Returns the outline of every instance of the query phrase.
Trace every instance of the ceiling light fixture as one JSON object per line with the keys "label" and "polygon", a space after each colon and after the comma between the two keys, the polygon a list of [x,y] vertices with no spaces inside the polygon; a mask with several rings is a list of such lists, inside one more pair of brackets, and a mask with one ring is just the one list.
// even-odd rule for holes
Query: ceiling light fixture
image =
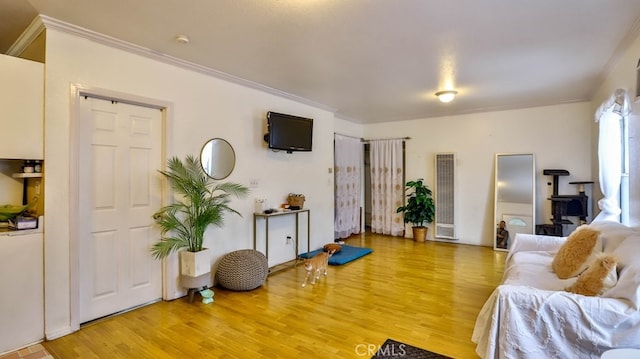
{"label": "ceiling light fixture", "polygon": [[454,90],[446,90],[444,91],[440,91],[435,93],[436,97],[437,96],[441,102],[446,103],[450,102],[454,99],[458,92]]}
{"label": "ceiling light fixture", "polygon": [[189,38],[185,35],[177,35],[175,38],[176,41],[181,44],[187,44],[189,42]]}

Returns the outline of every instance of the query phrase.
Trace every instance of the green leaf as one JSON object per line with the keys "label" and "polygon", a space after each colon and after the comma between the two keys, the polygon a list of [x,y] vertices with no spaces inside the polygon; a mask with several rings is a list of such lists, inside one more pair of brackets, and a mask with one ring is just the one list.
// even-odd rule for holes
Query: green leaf
{"label": "green leaf", "polygon": [[405,185],[405,189],[407,200],[406,205],[397,208],[396,213],[404,213],[404,223],[411,223],[415,226],[424,226],[425,223],[432,223],[435,216],[435,205],[432,196],[432,191],[424,184],[421,178],[414,181],[408,181]]}
{"label": "green leaf", "polygon": [[249,192],[248,188],[240,184],[228,182],[224,183],[214,183],[205,173],[198,159],[190,154],[183,161],[176,157],[170,158],[167,162],[167,170],[159,171],[167,180],[172,189],[181,199],[159,209],[153,216],[154,220],[161,230],[161,240],[152,246],[151,252],[154,257],[160,259],[183,248],[193,252],[202,250],[205,230],[211,225],[222,227],[224,216],[227,212],[241,214],[228,206],[232,197],[241,198],[246,196]]}

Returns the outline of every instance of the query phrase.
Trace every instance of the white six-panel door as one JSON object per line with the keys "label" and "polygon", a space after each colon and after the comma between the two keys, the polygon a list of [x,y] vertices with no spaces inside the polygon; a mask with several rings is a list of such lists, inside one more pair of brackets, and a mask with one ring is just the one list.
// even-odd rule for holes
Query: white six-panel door
{"label": "white six-panel door", "polygon": [[80,322],[82,323],[158,299],[162,297],[162,281],[161,262],[156,260],[150,255],[149,248],[160,236],[153,224],[152,214],[161,207],[160,177],[157,170],[162,167],[162,112],[158,109],[90,98],[80,98],[79,155],[79,238]]}

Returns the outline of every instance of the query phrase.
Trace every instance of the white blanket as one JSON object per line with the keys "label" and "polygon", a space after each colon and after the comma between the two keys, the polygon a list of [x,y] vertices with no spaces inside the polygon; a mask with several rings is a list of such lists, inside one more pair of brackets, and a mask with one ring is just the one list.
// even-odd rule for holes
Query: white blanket
{"label": "white blanket", "polygon": [[508,256],[502,285],[493,292],[478,315],[472,339],[477,344],[476,353],[484,358],[597,358],[608,349],[629,347],[640,348],[640,313],[632,302],[627,299],[583,296],[562,291],[576,279],[559,280],[549,266],[564,239],[556,237],[525,235],[518,235]]}

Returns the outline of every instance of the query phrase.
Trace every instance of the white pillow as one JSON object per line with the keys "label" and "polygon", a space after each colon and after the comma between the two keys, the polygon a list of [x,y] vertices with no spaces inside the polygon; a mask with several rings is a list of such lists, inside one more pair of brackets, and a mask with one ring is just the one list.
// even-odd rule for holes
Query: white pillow
{"label": "white pillow", "polygon": [[636,310],[640,310],[640,234],[635,234],[622,241],[613,253],[618,261],[619,276],[617,284],[612,288],[603,293],[603,297],[619,298],[629,300],[634,306]]}
{"label": "white pillow", "polygon": [[590,227],[599,230],[601,233],[600,237],[601,237],[603,244],[603,251],[606,253],[612,253],[618,246],[622,242],[629,236],[638,233],[637,231],[621,223],[613,221],[599,221],[590,223]]}
{"label": "white pillow", "polygon": [[630,265],[635,262],[640,264],[640,232],[629,236],[620,243],[611,253],[614,254],[617,260],[618,264],[621,269],[628,265]]}
{"label": "white pillow", "polygon": [[640,263],[635,263],[627,266],[620,271],[617,284],[612,288],[606,291],[602,295],[602,297],[625,299],[631,302],[636,311],[640,310]]}

